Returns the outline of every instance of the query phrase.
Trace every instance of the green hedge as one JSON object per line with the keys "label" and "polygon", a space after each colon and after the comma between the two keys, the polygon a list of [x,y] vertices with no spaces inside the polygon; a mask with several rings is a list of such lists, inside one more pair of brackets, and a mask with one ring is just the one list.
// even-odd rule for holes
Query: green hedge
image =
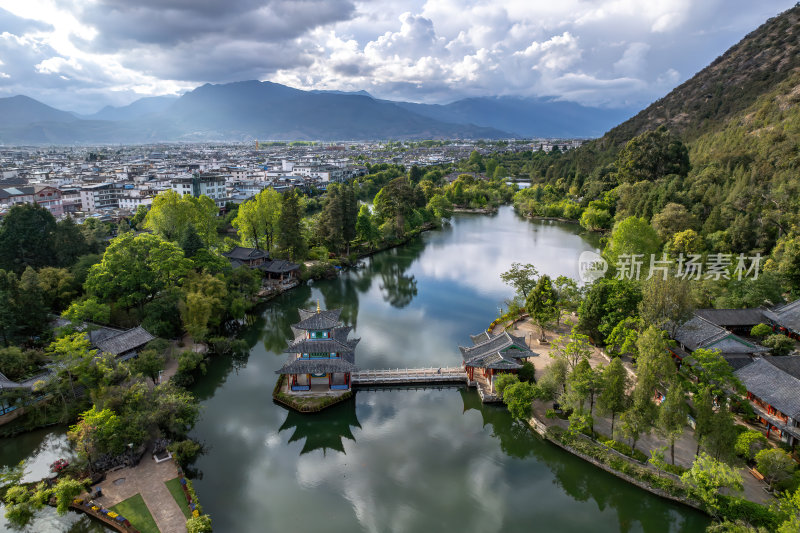
{"label": "green hedge", "polygon": [[641,462],[646,462],[648,458],[644,453],[638,450],[634,449],[630,446],[624,443],[618,441],[612,440],[605,440],[600,442],[605,445],[629,457],[631,457]]}

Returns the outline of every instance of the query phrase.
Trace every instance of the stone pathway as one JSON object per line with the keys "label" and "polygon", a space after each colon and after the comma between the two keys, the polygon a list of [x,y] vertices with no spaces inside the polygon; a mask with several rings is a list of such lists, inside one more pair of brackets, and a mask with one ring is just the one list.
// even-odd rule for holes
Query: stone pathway
{"label": "stone pathway", "polygon": [[[158,463],[153,460],[152,456],[149,452],[135,468],[126,468],[108,473],[105,480],[98,485],[102,487],[103,497],[94,499],[105,507],[109,508],[137,494],[141,495],[161,533],[186,533],[185,518],[182,511],[166,486],[164,482],[178,477],[177,467],[172,460]],[[93,494],[96,487],[92,487]]]}
{"label": "stone pathway", "polygon": [[[514,324],[511,333],[525,339],[533,351],[540,355],[532,359],[535,369],[536,379],[540,378],[553,359],[549,355],[553,344],[538,344],[539,330],[528,318]],[[749,500],[768,504],[775,500],[766,490],[767,484],[756,479],[745,466],[738,469],[742,476],[744,487],[744,497]],[[696,442],[692,428],[687,427],[675,444],[675,460],[676,464],[689,468],[694,461],[696,449]],[[566,429],[568,425],[567,421],[559,419],[546,419],[545,414],[552,403],[535,401],[533,405],[534,416],[546,425],[558,425]],[[658,436],[654,431],[642,436],[637,443],[637,448],[649,455],[647,451],[660,448],[668,444],[664,439]],[[564,322],[576,322],[576,318],[565,313],[559,328],[555,331],[546,329],[547,340],[552,342],[560,335],[568,335],[570,326]],[[595,411],[594,416],[596,432],[611,437],[610,417],[601,416]],[[601,364],[607,365],[611,359],[601,350],[595,347],[589,361],[593,369]],[[622,357],[623,364],[630,376],[635,379],[632,362],[629,357]],[[497,334],[503,330],[503,325],[497,325],[492,333]],[[668,449],[665,454],[665,461],[670,462],[670,453]],[[615,422],[615,431],[618,426],[618,418]]]}

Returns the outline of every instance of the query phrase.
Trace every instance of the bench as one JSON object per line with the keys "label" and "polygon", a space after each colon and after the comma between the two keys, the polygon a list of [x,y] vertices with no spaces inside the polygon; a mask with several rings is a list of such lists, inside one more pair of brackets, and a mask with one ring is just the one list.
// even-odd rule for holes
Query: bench
{"label": "bench", "polygon": [[750,469],[749,469],[751,474],[758,480],[760,481],[764,481],[764,477],[757,469],[753,468],[752,468]]}

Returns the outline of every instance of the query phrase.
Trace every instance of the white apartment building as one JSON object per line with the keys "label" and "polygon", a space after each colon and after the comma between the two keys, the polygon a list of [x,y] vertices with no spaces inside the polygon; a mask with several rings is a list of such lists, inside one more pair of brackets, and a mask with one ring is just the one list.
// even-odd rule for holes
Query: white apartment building
{"label": "white apartment building", "polygon": [[99,210],[119,207],[119,199],[123,194],[123,189],[112,183],[101,183],[97,184],[84,186],[81,190],[81,202],[83,211],[90,212],[94,212]]}

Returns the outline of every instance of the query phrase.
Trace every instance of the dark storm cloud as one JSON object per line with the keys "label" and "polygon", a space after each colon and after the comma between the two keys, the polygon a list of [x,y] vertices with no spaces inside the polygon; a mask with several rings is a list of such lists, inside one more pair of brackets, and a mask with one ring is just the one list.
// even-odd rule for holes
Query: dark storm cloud
{"label": "dark storm cloud", "polygon": [[158,78],[195,81],[202,82],[238,81],[263,77],[267,73],[283,68],[305,67],[311,65],[311,60],[303,49],[292,42],[284,43],[277,43],[250,41],[220,41],[210,35],[188,43],[181,43],[171,48],[157,47],[143,47],[138,54],[127,56],[123,64],[127,67]]}
{"label": "dark storm cloud", "polygon": [[114,51],[132,46],[147,45],[171,46],[203,39],[214,38],[220,42],[230,40],[244,41],[277,42],[298,37],[319,26],[348,19],[353,15],[355,8],[352,0],[230,0],[223,2],[216,0],[167,0],[163,2],[155,0],[135,1],[105,0],[88,5],[80,14],[81,21],[96,28],[100,32],[91,45],[98,51]]}

